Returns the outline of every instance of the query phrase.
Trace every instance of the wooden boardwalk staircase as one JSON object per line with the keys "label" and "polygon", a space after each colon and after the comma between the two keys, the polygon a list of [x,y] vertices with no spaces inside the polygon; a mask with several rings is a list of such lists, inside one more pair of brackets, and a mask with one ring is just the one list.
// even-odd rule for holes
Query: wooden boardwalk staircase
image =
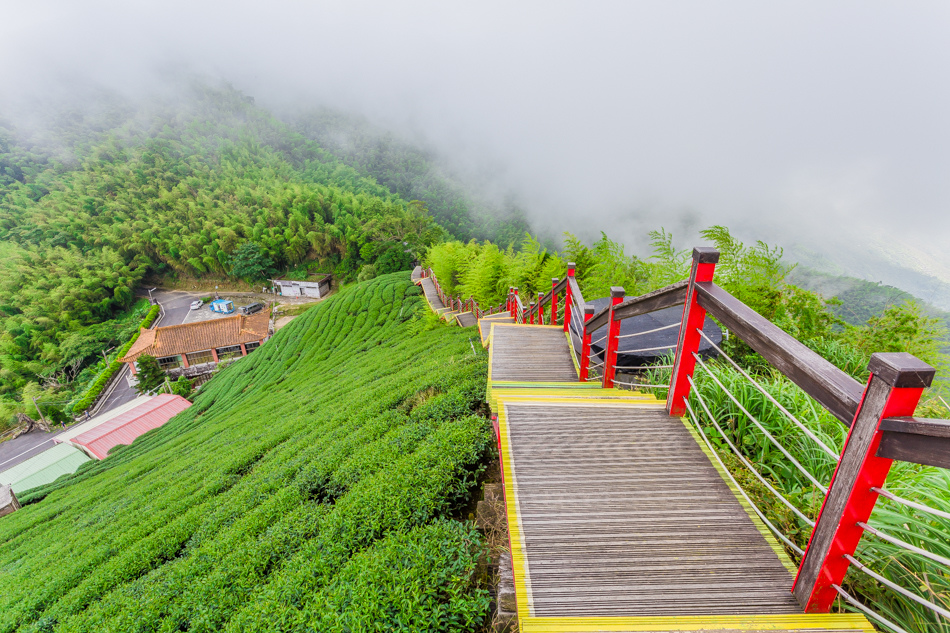
{"label": "wooden boardwalk staircase", "polygon": [[562,327],[513,324],[505,315],[480,319],[479,329],[489,349],[489,398],[496,421],[502,465],[520,630],[524,632],[667,631],[873,631],[864,616],[850,614],[805,614],[790,591],[796,569],[776,540],[742,499],[687,423],[666,413],[665,403],[652,396],[578,381],[577,367]]}
{"label": "wooden boardwalk staircase", "polygon": [[[856,548],[865,532],[911,554],[941,575],[950,570],[950,558],[922,547],[924,540],[915,545],[868,523],[879,496],[920,528],[936,517],[950,520],[950,511],[883,490],[893,460],[950,469],[950,421],[913,417],[922,393],[934,381],[935,369],[906,353],[872,354],[864,386],[712,282],[719,253],[712,248],[694,248],[689,279],[628,299],[622,287],[611,287],[609,301],[585,302],[571,262],[564,279],[552,279],[549,293],[508,290],[506,302],[485,310],[474,300],[445,294],[430,268],[413,272],[434,311],[467,327],[476,319],[481,342],[489,351],[487,396],[492,412],[502,469],[519,630],[526,633],[721,631],[847,632],[874,631],[865,614],[893,633],[932,630],[950,620],[950,602],[945,593],[895,575]],[[843,444],[832,449],[705,334],[707,312],[847,429]],[[830,480],[819,481],[715,375],[727,371],[743,387],[763,394],[783,418],[781,432],[834,467]],[[873,601],[882,594],[850,584],[849,568],[903,599],[928,610],[909,630],[888,619],[899,611]],[[621,322],[682,305],[679,323],[621,331]],[[676,331],[676,345],[657,346],[636,336]],[[705,396],[730,398],[738,410],[711,410]],[[655,352],[648,368],[631,365],[629,354]],[[764,458],[752,448],[765,440],[779,452]],[[763,501],[793,512],[792,524]],[[824,495],[820,509],[800,498]],[[672,361],[659,359],[657,350],[673,350]],[[649,394],[617,388],[618,384],[648,390]],[[924,522],[909,511],[926,513]]]}

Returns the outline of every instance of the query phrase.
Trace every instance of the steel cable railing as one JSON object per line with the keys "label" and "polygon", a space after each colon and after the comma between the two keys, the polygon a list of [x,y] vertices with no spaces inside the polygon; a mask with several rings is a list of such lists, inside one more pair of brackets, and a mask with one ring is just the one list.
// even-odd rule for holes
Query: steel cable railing
{"label": "steel cable railing", "polygon": [[834,588],[841,598],[854,607],[889,628],[896,633],[909,633],[908,631],[888,620],[879,614],[858,601],[846,591],[837,584],[831,584],[832,588]]}
{"label": "steel cable railing", "polygon": [[914,601],[942,617],[950,619],[950,611],[906,589],[875,572],[848,553],[843,556],[856,568],[876,581],[894,591]]}
{"label": "steel cable railing", "polygon": [[693,423],[708,449],[710,454],[716,459],[722,471],[733,484],[734,489],[738,491],[755,513],[772,532],[790,548],[800,556],[805,552],[779,530],[752,501],[733,476],[720,457],[714,446],[706,435],[688,399],[685,405],[690,414],[691,419]]}
{"label": "steel cable railing", "polygon": [[[679,328],[681,324],[679,323],[675,323],[669,325],[657,328],[650,330],[623,335],[619,335],[617,338],[619,339],[636,337],[654,333],[674,328]],[[674,346],[668,346],[671,347],[676,347]]]}
{"label": "steel cable railing", "polygon": [[691,377],[688,380],[693,388],[695,396],[708,416],[713,426],[736,456],[755,477],[776,497],[797,516],[812,528],[815,526],[815,522],[807,516],[786,498],[776,489],[772,485],[765,477],[760,474],[728,437],[724,430],[720,427],[714,416],[712,416],[710,410]]}
{"label": "steel cable railing", "polygon": [[697,328],[697,332],[725,359],[762,394],[775,405],[782,413],[811,439],[818,445],[820,449],[830,456],[836,461],[839,459],[839,455],[820,440],[817,436],[792,414],[744,370],[727,354],[707,336],[702,329]]}
{"label": "steel cable railing", "polygon": [[864,522],[858,521],[857,525],[867,532],[891,544],[924,557],[947,568],[947,572],[950,572],[950,559],[941,556],[920,548],[888,534]]}
{"label": "steel cable railing", "polygon": [[742,404],[722,383],[709,368],[698,354],[694,353],[692,355],[697,361],[699,365],[706,373],[749,419],[770,441],[814,486],[824,494],[827,494],[827,486],[823,485],[779,442],[775,438]]}
{"label": "steel cable railing", "polygon": [[950,513],[900,497],[884,489],[872,486],[871,490],[895,503],[908,507],[945,519],[950,520]]}

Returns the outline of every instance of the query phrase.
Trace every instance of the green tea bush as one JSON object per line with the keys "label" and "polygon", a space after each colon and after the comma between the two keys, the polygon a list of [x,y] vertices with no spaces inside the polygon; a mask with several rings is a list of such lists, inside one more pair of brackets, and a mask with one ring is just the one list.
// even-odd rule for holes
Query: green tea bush
{"label": "green tea bush", "polygon": [[380,630],[465,631],[480,627],[488,613],[488,595],[475,578],[481,542],[469,525],[455,520],[467,503],[492,446],[490,426],[481,414],[486,378],[485,356],[474,357],[463,329],[447,326],[420,331],[416,324],[428,310],[403,272],[350,287],[301,315],[254,353],[220,371],[197,395],[193,407],[106,458],[25,496],[23,509],[0,520],[0,631],[367,631]]}

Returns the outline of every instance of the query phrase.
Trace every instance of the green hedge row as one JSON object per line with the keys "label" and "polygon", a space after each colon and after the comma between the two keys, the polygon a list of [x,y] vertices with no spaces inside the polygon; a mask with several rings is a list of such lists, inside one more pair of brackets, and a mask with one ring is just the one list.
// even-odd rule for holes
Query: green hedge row
{"label": "green hedge row", "polygon": [[[122,363],[114,359],[105,370],[99,375],[86,392],[72,407],[73,413],[79,414],[94,404],[99,395],[117,371],[122,368]],[[158,316],[161,308],[157,305],[153,305],[140,324],[140,328],[149,328]],[[131,348],[139,336],[139,332],[136,332],[127,343],[120,348],[116,356],[117,359],[123,357]]]}
{"label": "green hedge row", "polygon": [[467,520],[461,520],[492,447],[490,424],[481,414],[487,369],[484,352],[474,357],[464,330],[447,326],[423,329],[418,322],[427,309],[404,273],[380,277],[345,290],[301,315],[252,355],[224,369],[202,388],[191,408],[103,460],[26,495],[24,508],[0,521],[0,632],[22,631],[472,631],[485,624],[490,599],[475,570],[484,545]]}

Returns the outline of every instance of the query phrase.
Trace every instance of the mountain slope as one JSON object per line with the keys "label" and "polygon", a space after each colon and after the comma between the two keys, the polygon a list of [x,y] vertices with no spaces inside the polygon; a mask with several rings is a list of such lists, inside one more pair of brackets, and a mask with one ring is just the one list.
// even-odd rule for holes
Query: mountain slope
{"label": "mountain slope", "polygon": [[34,502],[0,522],[0,631],[304,630],[337,631],[406,627],[420,631],[472,630],[488,611],[488,598],[473,577],[481,544],[469,525],[451,520],[466,501],[491,445],[489,423],[477,413],[484,401],[485,357],[473,356],[465,330],[446,326],[424,330],[423,303],[407,274],[395,274],[352,287],[303,314],[253,354],[227,368],[206,385],[192,408],[132,444],[25,499]]}

